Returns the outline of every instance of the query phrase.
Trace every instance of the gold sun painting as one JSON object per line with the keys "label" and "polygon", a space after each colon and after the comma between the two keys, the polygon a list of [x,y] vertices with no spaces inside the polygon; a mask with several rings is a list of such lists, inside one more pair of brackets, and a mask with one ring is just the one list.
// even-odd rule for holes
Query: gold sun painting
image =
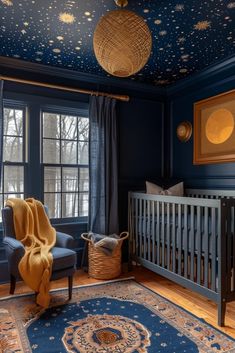
{"label": "gold sun painting", "polygon": [[204,100],[194,103],[194,164],[203,164],[214,163],[231,162],[235,162],[235,90],[227,92]]}

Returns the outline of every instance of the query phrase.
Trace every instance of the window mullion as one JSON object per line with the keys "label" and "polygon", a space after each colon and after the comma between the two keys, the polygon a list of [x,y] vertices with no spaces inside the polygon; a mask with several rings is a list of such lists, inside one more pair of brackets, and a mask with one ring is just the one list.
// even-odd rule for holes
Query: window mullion
{"label": "window mullion", "polygon": [[62,219],[63,214],[62,216],[63,204],[63,190],[62,185],[63,187],[62,183],[63,173],[63,168],[61,165],[60,171],[61,175],[60,180],[61,178],[60,183],[60,194],[61,204],[60,215]]}
{"label": "window mullion", "polygon": [[79,136],[78,121],[78,116],[77,118],[77,143],[76,141],[77,145],[77,153],[76,160],[78,166],[78,149],[79,143],[78,145]]}

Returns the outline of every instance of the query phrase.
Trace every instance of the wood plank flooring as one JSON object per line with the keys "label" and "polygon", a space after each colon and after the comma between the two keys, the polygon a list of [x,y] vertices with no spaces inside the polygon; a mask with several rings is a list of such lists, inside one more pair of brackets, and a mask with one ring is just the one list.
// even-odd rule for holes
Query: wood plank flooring
{"label": "wood plank flooring", "polygon": [[[229,335],[235,338],[235,302],[227,304],[225,327],[221,328],[217,326],[217,305],[204,297],[180,286],[148,270],[139,266],[133,268],[133,271],[129,272],[124,269],[121,277],[125,278],[126,277],[134,276],[137,281],[176,304],[182,307],[200,318],[204,319],[205,321]],[[82,285],[100,282],[101,281],[89,278],[88,274],[79,269],[75,274],[74,285]],[[15,294],[22,294],[29,293],[30,289],[22,282],[18,282],[16,288]],[[51,289],[67,287],[67,278],[52,282]],[[8,296],[9,292],[9,284],[0,285],[0,298]]]}

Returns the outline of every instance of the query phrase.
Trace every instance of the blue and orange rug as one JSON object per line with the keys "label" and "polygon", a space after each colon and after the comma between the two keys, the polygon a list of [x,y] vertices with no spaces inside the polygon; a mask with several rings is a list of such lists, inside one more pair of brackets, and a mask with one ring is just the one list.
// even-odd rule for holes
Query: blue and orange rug
{"label": "blue and orange rug", "polygon": [[67,302],[67,290],[60,290],[52,293],[51,307],[45,311],[34,303],[34,296],[24,296],[0,301],[0,352],[7,353],[26,353],[30,352],[41,353],[142,353],[207,353],[222,352],[231,353],[235,352],[235,341],[231,338],[218,331],[172,303],[132,280],[127,280],[74,288],[72,301]]}

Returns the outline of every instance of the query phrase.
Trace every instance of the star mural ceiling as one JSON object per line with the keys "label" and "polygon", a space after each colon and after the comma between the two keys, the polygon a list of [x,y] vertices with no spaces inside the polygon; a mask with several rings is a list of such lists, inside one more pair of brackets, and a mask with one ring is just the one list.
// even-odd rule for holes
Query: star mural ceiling
{"label": "star mural ceiling", "polygon": [[[151,30],[153,42],[152,52],[149,61],[141,71],[132,77],[122,80],[132,80],[157,85],[167,85],[228,57],[235,54],[235,1],[227,0],[130,0],[127,9],[135,12],[143,17]],[[80,72],[106,76],[109,76],[98,64],[94,55],[92,42],[94,30],[100,17],[110,11],[117,8],[113,0],[0,0],[0,55],[38,63],[70,69]]]}

